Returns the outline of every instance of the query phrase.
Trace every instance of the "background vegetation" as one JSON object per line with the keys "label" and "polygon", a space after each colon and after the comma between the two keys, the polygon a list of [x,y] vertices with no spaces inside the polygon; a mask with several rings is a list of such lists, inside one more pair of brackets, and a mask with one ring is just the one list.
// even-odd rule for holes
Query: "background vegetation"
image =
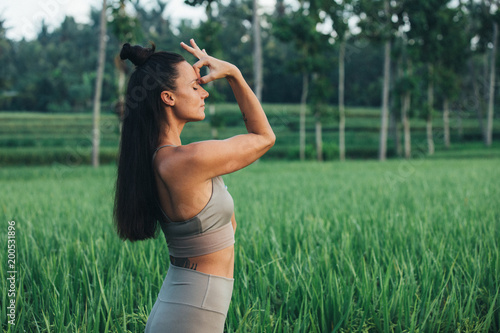
{"label": "background vegetation", "polygon": [[[498,159],[436,160],[415,159],[410,161],[324,163],[306,162],[261,162],[223,178],[234,198],[237,221],[235,287],[227,321],[227,332],[457,332],[498,332],[500,328],[500,255],[498,243],[500,236],[500,210],[497,203],[500,192]],[[118,239],[111,224],[114,166],[104,166],[97,169],[86,166],[76,168],[42,167],[7,167],[0,170],[1,193],[2,220],[16,220],[17,268],[17,315],[15,328],[2,320],[2,328],[14,333],[19,327],[34,332],[143,332],[144,326],[168,268],[168,252],[163,235],[154,240],[132,244]],[[5,319],[7,283],[3,264],[0,270],[0,316]],[[6,237],[0,237],[0,248],[6,249]],[[6,251],[0,251],[0,261],[6,263]]]}
{"label": "background vegetation", "polygon": [[[158,1],[146,10],[137,0],[111,0],[106,7],[107,28],[104,78],[102,92],[102,110],[104,114],[120,113],[123,99],[124,80],[132,69],[130,64],[116,59],[121,46],[125,41],[145,45],[154,40],[160,50],[180,51],[179,42],[194,37],[212,54],[237,64],[264,103],[303,104],[300,110],[278,106],[268,110],[279,109],[293,131],[307,133],[306,141],[288,134],[287,146],[300,150],[298,157],[314,156],[319,159],[327,159],[335,155],[360,158],[371,157],[373,148],[377,147],[380,159],[396,156],[412,157],[410,137],[420,141],[422,124],[425,120],[427,153],[431,156],[436,148],[450,148],[450,142],[482,141],[489,147],[498,139],[498,130],[494,130],[498,117],[494,112],[497,93],[495,89],[499,14],[497,5],[487,0],[455,1],[436,0],[420,1],[403,0],[289,1],[277,0],[273,12],[261,12],[256,1],[244,0],[219,1],[190,0],[185,3],[206,8],[206,17],[198,24],[186,19],[174,25],[169,13],[165,12],[167,2]],[[97,65],[100,8],[92,10],[90,23],[81,25],[68,16],[57,28],[50,30],[43,23],[36,39],[15,41],[7,38],[4,21],[0,20],[0,111],[31,111],[47,113],[72,113],[74,121],[92,109]],[[208,122],[212,128],[211,135],[216,136],[216,127],[233,121],[226,111],[214,105],[234,102],[229,85],[218,82],[208,88],[211,93]],[[370,134],[360,134],[367,128],[350,118],[346,126],[344,105],[352,108],[381,108],[381,113],[363,111],[366,123],[371,122]],[[28,146],[29,137],[17,142],[11,138],[1,146]],[[110,142],[104,139],[104,161],[110,160],[107,148]],[[294,152],[290,150],[274,156],[293,156]],[[372,137],[361,145],[358,136]],[[321,135],[325,131],[324,148]],[[26,158],[24,163],[35,163]]]}

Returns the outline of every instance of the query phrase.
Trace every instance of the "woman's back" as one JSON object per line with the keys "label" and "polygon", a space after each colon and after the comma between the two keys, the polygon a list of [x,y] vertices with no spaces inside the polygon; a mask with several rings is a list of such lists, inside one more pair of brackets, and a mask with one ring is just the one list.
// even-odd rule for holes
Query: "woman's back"
{"label": "woman's back", "polygon": [[[189,169],[182,165],[182,159],[176,159],[176,149],[181,147],[170,146],[158,151],[153,164],[156,175],[159,203],[165,218],[161,225],[169,246],[171,263],[178,266],[195,269],[204,273],[217,275],[229,278],[233,278],[234,254],[234,233],[236,226],[232,199],[223,185],[222,179],[219,177],[208,180],[201,179],[195,175],[186,174],[179,171]],[[162,173],[169,176],[162,178],[158,170],[161,166]],[[202,220],[198,219],[202,213]],[[207,208],[211,209],[207,214]]]}

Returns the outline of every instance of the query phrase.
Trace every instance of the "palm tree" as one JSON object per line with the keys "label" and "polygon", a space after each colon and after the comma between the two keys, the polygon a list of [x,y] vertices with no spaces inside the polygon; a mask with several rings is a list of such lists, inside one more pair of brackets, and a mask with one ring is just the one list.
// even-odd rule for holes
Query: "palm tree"
{"label": "palm tree", "polygon": [[100,18],[99,48],[98,59],[97,73],[95,85],[95,92],[93,106],[93,121],[92,144],[92,164],[95,168],[99,166],[99,156],[100,134],[99,124],[100,118],[101,97],[102,93],[102,86],[105,63],[106,35],[107,16],[106,15],[107,5],[106,0],[103,0]]}

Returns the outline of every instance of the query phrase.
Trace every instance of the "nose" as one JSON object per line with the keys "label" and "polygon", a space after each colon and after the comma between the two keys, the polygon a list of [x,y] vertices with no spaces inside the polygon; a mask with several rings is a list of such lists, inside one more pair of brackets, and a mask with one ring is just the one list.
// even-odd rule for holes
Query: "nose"
{"label": "nose", "polygon": [[209,95],[209,94],[203,87],[202,90],[202,99],[204,99],[208,97]]}

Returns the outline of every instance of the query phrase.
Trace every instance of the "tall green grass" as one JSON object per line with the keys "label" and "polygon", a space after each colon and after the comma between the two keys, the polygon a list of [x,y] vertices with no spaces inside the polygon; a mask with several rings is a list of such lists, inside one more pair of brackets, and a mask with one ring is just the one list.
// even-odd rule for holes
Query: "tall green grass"
{"label": "tall green grass", "polygon": [[[424,160],[379,162],[313,163],[260,162],[223,178],[234,199],[238,225],[236,239],[235,287],[226,323],[228,332],[500,332],[500,207],[500,159],[474,160]],[[157,239],[132,244],[120,241],[113,230],[111,219],[115,167],[109,166],[99,168],[59,166],[8,168],[0,169],[2,230],[0,238],[0,316],[3,331],[52,332],[142,332],[168,267],[168,251],[162,234]],[[8,220],[16,220],[17,268],[16,326],[7,326],[6,236]]]}

